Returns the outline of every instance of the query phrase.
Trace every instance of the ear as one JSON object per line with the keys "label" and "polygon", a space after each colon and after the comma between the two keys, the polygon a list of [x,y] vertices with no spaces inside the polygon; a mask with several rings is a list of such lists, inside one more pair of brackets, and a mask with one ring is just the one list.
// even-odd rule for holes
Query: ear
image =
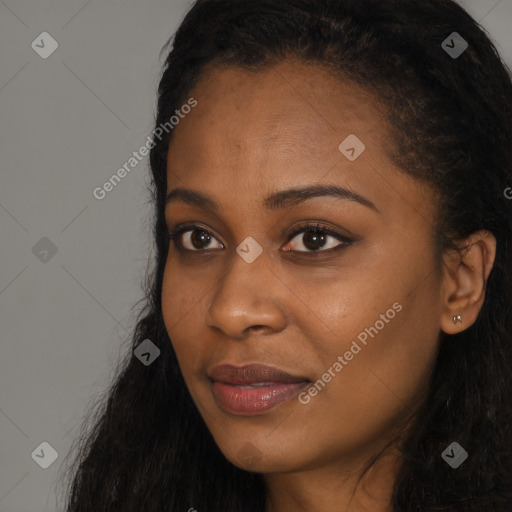
{"label": "ear", "polygon": [[[496,240],[493,234],[486,230],[482,230],[474,233],[458,245],[462,252],[451,251],[443,256],[444,263],[442,295],[443,304],[441,322],[441,330],[447,334],[456,334],[470,327],[476,320],[484,302],[487,280],[494,264],[496,249]],[[461,320],[454,323],[454,318],[459,316]]]}

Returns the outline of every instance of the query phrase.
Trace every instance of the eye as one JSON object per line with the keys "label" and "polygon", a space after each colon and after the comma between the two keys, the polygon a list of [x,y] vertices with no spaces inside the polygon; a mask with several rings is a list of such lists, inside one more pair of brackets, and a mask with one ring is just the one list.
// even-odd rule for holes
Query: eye
{"label": "eye", "polygon": [[[177,244],[180,249],[184,249],[193,252],[201,252],[212,247],[208,247],[211,242],[216,239],[209,231],[199,226],[185,226],[169,233],[168,237]],[[218,242],[221,249],[225,247],[222,243]]]}
{"label": "eye", "polygon": [[[317,223],[315,224],[305,224],[289,236],[294,238],[287,243],[298,248],[284,248],[285,252],[293,252],[312,253],[327,252],[330,250],[336,250],[351,244],[351,240],[323,225]],[[178,249],[193,252],[202,252],[213,249],[222,249],[225,247],[223,243],[217,241],[218,247],[211,247],[212,242],[217,240],[208,230],[196,225],[181,226],[175,230],[168,233],[168,238],[176,244]]]}
{"label": "eye", "polygon": [[351,244],[352,241],[338,233],[320,224],[306,224],[293,233],[291,236],[294,237],[290,242],[298,248],[286,249],[284,251],[307,252],[305,253],[320,252],[327,252],[330,250],[336,250]]}

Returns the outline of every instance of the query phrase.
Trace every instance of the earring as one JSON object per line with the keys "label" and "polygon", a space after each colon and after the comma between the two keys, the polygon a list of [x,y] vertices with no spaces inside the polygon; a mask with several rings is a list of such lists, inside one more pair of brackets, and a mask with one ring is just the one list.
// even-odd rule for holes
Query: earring
{"label": "earring", "polygon": [[453,316],[453,323],[456,324],[458,322],[462,322],[462,319],[461,315],[457,315]]}

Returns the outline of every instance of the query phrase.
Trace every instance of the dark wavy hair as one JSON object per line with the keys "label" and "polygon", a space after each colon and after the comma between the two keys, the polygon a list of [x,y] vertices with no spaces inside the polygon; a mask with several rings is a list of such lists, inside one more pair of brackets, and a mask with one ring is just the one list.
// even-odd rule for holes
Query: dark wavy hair
{"label": "dark wavy hair", "polygon": [[[289,58],[335,70],[341,79],[372,92],[385,110],[393,139],[388,149],[390,158],[403,172],[431,185],[439,194],[435,250],[438,257],[477,230],[489,230],[497,239],[496,259],[486,287],[486,297],[475,324],[456,335],[440,333],[438,354],[429,390],[401,444],[403,463],[393,490],[392,505],[394,512],[439,511],[512,512],[512,203],[503,192],[512,185],[512,76],[483,28],[465,10],[452,0],[197,0],[164,51],[171,45],[158,89],[157,127],[169,120],[210,68],[227,65],[260,72]],[[189,394],[163,321],[161,302],[162,280],[168,249],[164,212],[167,188],[166,157],[172,130],[160,140],[155,136],[150,156],[156,261],[150,261],[147,274],[147,299],[139,315],[129,351],[117,368],[115,379],[84,420],[79,439],[79,452],[68,474],[66,512],[183,512],[193,508],[200,512],[264,512],[266,491],[263,475],[241,470],[226,459],[217,446]],[[146,367],[132,355],[134,347],[149,338],[162,352],[155,362]],[[443,461],[441,453],[455,440],[469,453],[469,457],[456,471]],[[456,30],[470,45],[456,60],[442,48],[442,42]]]}

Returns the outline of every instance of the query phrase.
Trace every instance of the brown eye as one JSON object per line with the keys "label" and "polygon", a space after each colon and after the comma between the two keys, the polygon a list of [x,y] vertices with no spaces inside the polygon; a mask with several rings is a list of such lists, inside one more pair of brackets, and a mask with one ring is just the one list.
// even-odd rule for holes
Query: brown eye
{"label": "brown eye", "polygon": [[[324,226],[317,224],[307,225],[300,228],[291,235],[292,239],[287,245],[291,243],[295,247],[283,249],[288,252],[311,253],[322,253],[331,250],[335,250],[351,244],[353,242],[344,236]],[[224,249],[224,244],[220,242],[207,230],[199,226],[189,225],[180,228],[169,234],[169,238],[175,242],[179,249],[191,252],[202,252],[213,249]],[[216,240],[218,246],[213,245]]]}
{"label": "brown eye", "polygon": [[308,225],[301,228],[292,235],[294,238],[289,242],[296,247],[289,248],[285,251],[308,252],[326,252],[331,249],[335,249],[346,245],[350,245],[351,241],[340,234],[319,225]]}
{"label": "brown eye", "polygon": [[[202,251],[213,248],[209,246],[214,240],[216,240],[210,232],[200,227],[189,226],[189,227],[180,229],[176,232],[171,234],[171,239],[176,241],[181,248],[194,252]],[[221,249],[225,246],[219,242],[218,243]]]}

